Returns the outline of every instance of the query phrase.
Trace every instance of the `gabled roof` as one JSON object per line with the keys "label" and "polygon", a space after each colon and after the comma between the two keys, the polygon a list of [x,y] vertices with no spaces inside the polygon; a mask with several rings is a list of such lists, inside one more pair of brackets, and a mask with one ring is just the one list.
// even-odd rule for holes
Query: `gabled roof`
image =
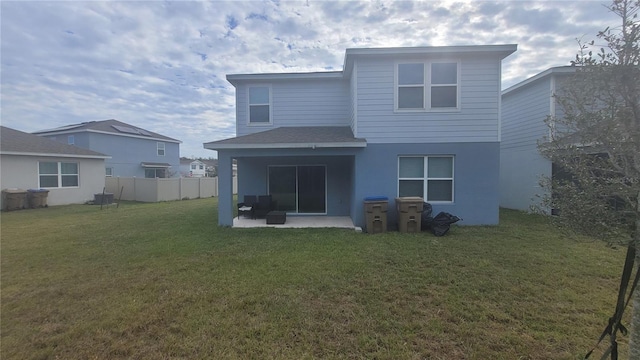
{"label": "gabled roof", "polygon": [[128,124],[122,122],[114,119],[108,120],[83,122],[83,123],[68,125],[56,128],[37,131],[33,134],[44,135],[69,134],[84,132],[90,132],[103,133],[121,136],[147,139],[160,140],[168,142],[181,143],[181,141],[150,131]]}
{"label": "gabled roof", "polygon": [[100,158],[105,159],[110,158],[110,156],[93,151],[55,141],[50,139],[1,126],[0,129],[0,154],[11,155],[31,155],[36,156],[59,157],[88,158]]}
{"label": "gabled roof", "polygon": [[528,86],[528,85],[552,75],[560,74],[564,75],[571,74],[575,73],[578,67],[574,66],[561,66],[557,67],[553,67],[546,70],[522,81],[502,91],[502,95],[505,95],[518,89],[524,87]]}
{"label": "gabled roof", "polygon": [[366,140],[354,137],[350,127],[346,126],[342,127],[327,127],[317,126],[315,127],[283,127],[228,139],[206,143],[203,144],[206,149],[218,150],[225,149],[267,149],[290,148],[334,148],[357,147],[366,147]]}
{"label": "gabled roof", "polygon": [[235,86],[240,81],[280,80],[284,79],[288,80],[301,79],[341,79],[350,77],[354,62],[356,58],[364,57],[385,56],[426,55],[444,57],[454,57],[462,55],[473,55],[490,54],[503,59],[517,50],[517,44],[505,44],[503,45],[478,45],[456,46],[435,46],[413,47],[366,48],[350,48],[346,49],[343,67],[343,71],[312,72],[300,73],[268,73],[246,74],[230,74],[226,76],[227,80]]}

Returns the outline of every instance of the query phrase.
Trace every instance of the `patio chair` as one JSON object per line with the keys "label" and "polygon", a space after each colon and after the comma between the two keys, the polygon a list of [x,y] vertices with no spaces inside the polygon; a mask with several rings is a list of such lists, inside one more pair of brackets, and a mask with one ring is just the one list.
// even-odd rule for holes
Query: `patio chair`
{"label": "patio chair", "polygon": [[276,202],[273,200],[271,195],[258,195],[258,201],[253,208],[253,218],[263,218],[271,211],[275,210],[276,206]]}
{"label": "patio chair", "polygon": [[256,195],[245,195],[244,197],[244,201],[240,203],[237,204],[238,208],[238,216],[239,218],[241,214],[242,215],[246,216],[247,214],[251,216],[251,218],[255,218],[253,213],[254,211],[254,207],[258,201]]}

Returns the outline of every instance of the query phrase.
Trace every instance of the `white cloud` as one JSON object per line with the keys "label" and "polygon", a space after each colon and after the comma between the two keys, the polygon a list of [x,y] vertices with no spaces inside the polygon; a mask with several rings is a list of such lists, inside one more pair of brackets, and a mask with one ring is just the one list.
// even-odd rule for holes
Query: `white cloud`
{"label": "white cloud", "polygon": [[214,153],[203,149],[201,143],[234,136],[235,127],[234,89],[224,78],[229,73],[281,72],[341,70],[346,47],[369,47],[518,43],[519,50],[503,62],[503,86],[508,86],[553,66],[566,65],[577,51],[576,37],[593,38],[598,30],[618,22],[598,1],[468,1],[464,2],[352,1],[308,1],[289,2],[272,1],[154,2],[1,2],[1,97],[2,124],[24,131],[33,131],[77,122],[113,118],[182,140],[182,155],[209,156]]}

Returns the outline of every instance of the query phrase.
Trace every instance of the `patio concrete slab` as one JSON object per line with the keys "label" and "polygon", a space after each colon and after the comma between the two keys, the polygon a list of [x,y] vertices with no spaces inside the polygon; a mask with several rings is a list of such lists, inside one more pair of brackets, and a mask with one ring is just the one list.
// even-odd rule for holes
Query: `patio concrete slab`
{"label": "patio concrete slab", "polygon": [[255,219],[246,218],[242,216],[234,218],[233,223],[233,228],[258,228],[262,227],[283,228],[339,228],[356,229],[351,218],[347,216],[340,217],[332,216],[296,216],[288,215],[285,224],[267,224],[265,219]]}

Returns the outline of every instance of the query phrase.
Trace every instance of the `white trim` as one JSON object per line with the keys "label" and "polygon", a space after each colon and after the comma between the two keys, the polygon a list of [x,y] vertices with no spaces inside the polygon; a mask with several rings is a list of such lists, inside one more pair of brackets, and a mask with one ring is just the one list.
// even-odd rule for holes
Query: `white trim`
{"label": "white trim", "polygon": [[74,158],[87,159],[111,159],[111,156],[103,155],[105,156],[95,155],[87,155],[67,154],[45,153],[31,153],[27,152],[5,151],[0,151],[0,155],[8,155],[27,156],[50,157]]}
{"label": "white trim", "polygon": [[536,81],[547,76],[551,74],[570,74],[575,72],[579,67],[571,66],[561,66],[559,67],[553,67],[546,70],[533,76],[518,83],[502,91],[503,96],[518,89]]}
{"label": "white trim", "polygon": [[357,64],[354,64],[353,71],[353,76],[352,74],[353,79],[352,81],[354,85],[353,101],[353,126],[352,130],[354,137],[357,137],[358,131],[358,85],[357,68]]}
{"label": "white trim", "polygon": [[236,85],[235,83],[239,81],[271,80],[300,79],[343,79],[343,71],[331,71],[329,72],[317,72],[295,73],[268,73],[246,74],[230,74],[226,75],[226,78],[231,84]]}
{"label": "white trim", "polygon": [[555,129],[556,103],[555,99],[556,85],[556,78],[553,74],[550,78],[550,94],[549,103],[550,109],[549,116],[550,114],[551,123],[548,130],[549,140],[552,140],[555,136]]}
{"label": "white trim", "polygon": [[[401,180],[419,180],[423,181],[423,198],[425,202],[429,202],[431,204],[451,204],[455,203],[455,155],[447,154],[434,154],[430,155],[398,155],[397,168],[397,189],[396,194],[399,198],[399,189]],[[451,181],[451,201],[432,201],[428,200],[428,180],[444,180]],[[428,177],[428,158],[451,158],[452,166],[452,174],[450,178],[436,178]],[[423,176],[420,178],[400,178],[400,158],[423,158]]]}
{"label": "white trim", "polygon": [[[165,157],[166,155],[166,145],[164,142],[160,141],[158,141],[156,147],[156,155],[158,156]],[[160,154],[160,152],[162,149],[162,154]],[[161,145],[163,146],[160,146]]]}
{"label": "white trim", "polygon": [[125,134],[112,132],[89,129],[81,129],[77,130],[50,131],[46,130],[38,131],[31,133],[33,134],[46,137],[52,135],[60,135],[85,132],[103,134],[118,136],[127,137],[137,138],[141,139],[161,141],[180,144],[182,143],[182,141],[173,139],[167,139],[159,138],[151,136],[145,136],[129,134]]}
{"label": "white trim", "polygon": [[[38,187],[38,188],[51,189],[69,189],[80,188],[80,161],[37,161]],[[40,163],[55,163],[57,166],[57,174],[41,174],[39,167]],[[49,177],[57,176],[57,180],[58,186],[52,187],[41,186],[41,176],[51,176]],[[61,163],[76,164],[76,174],[62,174]],[[62,176],[76,176],[77,181],[77,185],[73,186],[62,186]]]}
{"label": "white trim", "polygon": [[[272,126],[274,122],[273,119],[273,107],[272,88],[271,84],[249,84],[246,86],[247,106],[247,117],[246,122],[247,126],[252,127],[259,127]],[[251,122],[251,105],[256,106],[260,106],[269,105],[269,122]],[[269,93],[269,104],[260,103],[256,104],[251,104],[250,97],[250,88],[267,88]]]}
{"label": "white trim", "polygon": [[367,142],[345,142],[343,143],[280,143],[258,144],[226,144],[212,145],[205,143],[203,145],[205,149],[215,150],[240,149],[279,149],[286,148],[291,149],[308,148],[312,149],[321,148],[363,148],[367,146]]}
{"label": "white trim", "polygon": [[[435,60],[416,60],[398,61],[394,63],[394,113],[411,113],[434,112],[445,113],[460,112],[462,108],[461,103],[461,59],[444,58]],[[455,63],[457,67],[456,70],[456,107],[432,107],[431,102],[431,95],[433,87],[452,86],[454,84],[432,84],[432,64],[450,64]],[[420,87],[421,85],[423,89],[423,108],[399,108],[399,91],[400,87]],[[398,83],[399,73],[399,66],[405,64],[423,64],[423,84],[407,85],[401,85]]]}
{"label": "white trim", "polygon": [[497,138],[498,142],[501,142],[502,128],[502,105],[501,101],[502,97],[500,94],[501,94],[502,72],[502,62],[498,62],[498,75],[499,79],[498,84],[499,88],[498,93],[498,121]]}

